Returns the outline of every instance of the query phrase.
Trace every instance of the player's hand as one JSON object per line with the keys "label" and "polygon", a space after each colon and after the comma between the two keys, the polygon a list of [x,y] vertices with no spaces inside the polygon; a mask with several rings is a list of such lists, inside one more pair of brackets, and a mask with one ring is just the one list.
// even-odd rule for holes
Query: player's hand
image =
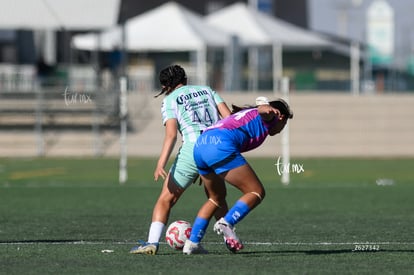
{"label": "player's hand", "polygon": [[167,178],[167,173],[164,169],[163,167],[157,167],[154,172],[154,180],[157,181],[160,176],[165,180],[166,176]]}

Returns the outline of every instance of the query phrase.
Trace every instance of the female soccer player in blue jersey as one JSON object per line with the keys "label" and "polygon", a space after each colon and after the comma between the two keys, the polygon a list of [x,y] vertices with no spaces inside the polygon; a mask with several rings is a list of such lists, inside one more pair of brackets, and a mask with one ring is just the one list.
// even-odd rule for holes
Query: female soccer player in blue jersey
{"label": "female soccer player in blue jersey", "polygon": [[223,218],[219,219],[214,226],[214,232],[224,235],[227,248],[234,253],[243,248],[243,244],[234,233],[233,227],[265,198],[265,189],[253,170],[241,153],[252,150],[261,145],[268,135],[273,136],[281,132],[289,119],[294,117],[286,101],[280,99],[270,102],[263,102],[263,104],[253,108],[243,109],[220,121],[216,124],[206,129],[198,139],[194,148],[194,157],[201,177],[210,196],[200,209],[194,222],[189,240],[187,240],[183,249],[183,254],[198,254],[207,252],[200,244],[210,220],[216,210],[222,207],[221,202],[226,195],[223,191],[226,181],[240,190],[243,194]]}
{"label": "female soccer player in blue jersey", "polygon": [[[195,182],[198,176],[198,171],[193,158],[193,151],[194,145],[201,132],[218,121],[222,117],[226,117],[230,115],[230,110],[220,96],[208,86],[203,86],[187,85],[187,78],[184,69],[176,64],[163,69],[160,73],[159,79],[162,86],[162,91],[157,96],[165,93],[166,97],[163,100],[161,110],[163,123],[165,126],[165,135],[161,153],[154,174],[154,179],[157,180],[160,176],[165,180],[160,194],[153,210],[152,221],[149,231],[148,241],[132,248],[129,253],[138,254],[156,254],[158,250],[160,238],[167,222],[171,209],[189,185]],[[168,173],[164,170],[177,139],[178,132],[182,135],[183,141],[175,160],[171,168]],[[216,212],[217,218],[223,217],[228,210],[225,198],[219,202],[224,206]],[[226,192],[225,186],[221,192]]]}

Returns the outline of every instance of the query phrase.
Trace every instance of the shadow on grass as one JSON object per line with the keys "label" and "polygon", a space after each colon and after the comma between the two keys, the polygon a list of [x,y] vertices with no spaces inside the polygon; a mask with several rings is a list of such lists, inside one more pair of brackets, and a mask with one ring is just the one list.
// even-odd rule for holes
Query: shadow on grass
{"label": "shadow on grass", "polygon": [[[318,255],[350,254],[354,254],[383,253],[414,253],[414,249],[400,249],[381,249],[377,250],[357,251],[350,249],[338,249],[328,250],[324,249],[318,250],[314,249],[308,250],[278,250],[256,251],[242,251],[233,254],[235,255],[246,255],[257,256],[270,255],[293,254]],[[53,240],[47,239],[38,239],[34,240],[0,240],[0,244],[83,244],[94,244],[98,245],[103,244],[113,244],[111,240],[86,240],[64,239],[57,239]],[[220,255],[224,253],[222,252],[216,251],[212,250],[209,254],[214,255]],[[170,255],[177,254],[177,251],[169,253],[165,252],[159,254],[166,255]],[[119,242],[118,244],[123,244],[128,245],[126,243]]]}

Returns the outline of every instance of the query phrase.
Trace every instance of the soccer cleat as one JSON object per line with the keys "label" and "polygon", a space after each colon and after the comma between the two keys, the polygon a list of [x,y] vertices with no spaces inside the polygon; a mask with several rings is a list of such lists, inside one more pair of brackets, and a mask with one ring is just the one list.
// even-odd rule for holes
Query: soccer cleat
{"label": "soccer cleat", "polygon": [[134,254],[143,254],[154,255],[157,253],[159,245],[158,243],[151,243],[139,241],[142,244],[133,247],[130,251],[129,253]]}
{"label": "soccer cleat", "polygon": [[183,254],[189,255],[192,254],[208,254],[208,251],[203,248],[200,243],[195,243],[187,239],[183,248]]}
{"label": "soccer cleat", "polygon": [[226,245],[229,250],[234,253],[240,250],[244,247],[241,241],[237,236],[233,227],[224,220],[224,218],[222,218],[216,222],[213,229],[219,235],[223,234],[225,242]]}

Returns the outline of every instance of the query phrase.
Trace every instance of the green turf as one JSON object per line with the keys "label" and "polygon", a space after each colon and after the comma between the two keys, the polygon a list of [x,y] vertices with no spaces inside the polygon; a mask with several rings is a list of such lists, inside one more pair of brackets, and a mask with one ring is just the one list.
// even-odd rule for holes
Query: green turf
{"label": "green turf", "polygon": [[[281,185],[274,159],[250,159],[251,164],[265,185],[267,193],[264,202],[237,226],[237,232],[245,243],[245,249],[237,254],[230,254],[212,230],[211,224],[204,240],[206,248],[211,254],[185,256],[162,243],[158,256],[136,255],[127,254],[135,241],[146,238],[153,206],[162,182],[154,182],[152,174],[156,163],[156,159],[130,159],[128,163],[129,169],[129,180],[122,187],[118,182],[118,161],[114,159],[75,159],[35,158],[31,159],[0,159],[0,274],[285,274],[413,274],[414,267],[414,159],[292,159],[290,163],[303,165],[304,170],[299,173],[291,173],[291,183],[287,186]],[[203,189],[197,185],[189,188],[172,212],[170,220],[183,219],[192,222],[199,207],[205,199]],[[239,195],[238,191],[229,186],[228,200],[231,205]],[[101,253],[106,249],[113,250],[113,253]],[[377,185],[383,183],[392,185]]]}

